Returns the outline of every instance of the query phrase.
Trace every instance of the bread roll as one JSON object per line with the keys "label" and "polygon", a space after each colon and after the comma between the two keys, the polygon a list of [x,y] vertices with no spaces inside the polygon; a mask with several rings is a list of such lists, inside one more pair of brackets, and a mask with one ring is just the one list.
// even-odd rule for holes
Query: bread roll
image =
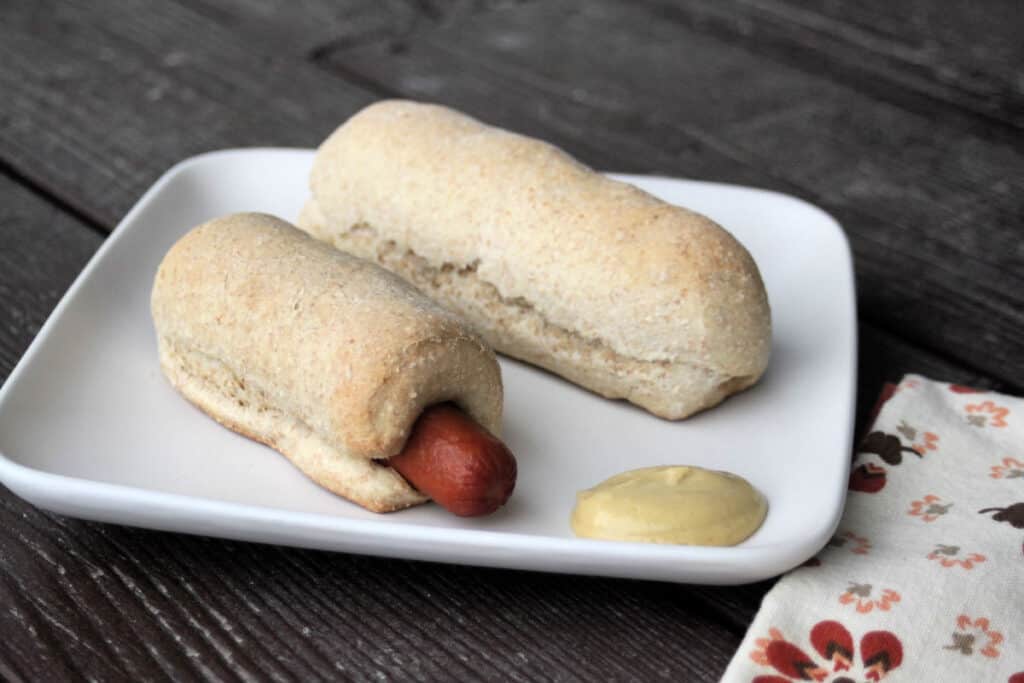
{"label": "bread roll", "polygon": [[389,272],[311,239],[282,220],[260,214],[235,214],[198,226],[176,243],[166,255],[156,275],[151,302],[162,370],[175,388],[221,424],[279,450],[318,484],[371,510],[383,513],[427,500],[390,467],[377,461],[399,453],[415,420],[426,406],[452,400],[494,435],[500,432],[503,387],[494,353],[464,323]]}
{"label": "bread roll", "polygon": [[402,101],[384,101],[362,110],[333,133],[318,149],[311,177],[312,198],[299,218],[299,227],[340,249],[373,260],[416,285],[424,293],[465,316],[497,350],[548,369],[606,397],[626,399],[664,418],[681,419],[755,383],[765,370],[770,350],[770,311],[759,271],[746,249],[725,230],[702,215],[666,203],[630,185],[601,176],[550,144],[491,127],[445,107]]}

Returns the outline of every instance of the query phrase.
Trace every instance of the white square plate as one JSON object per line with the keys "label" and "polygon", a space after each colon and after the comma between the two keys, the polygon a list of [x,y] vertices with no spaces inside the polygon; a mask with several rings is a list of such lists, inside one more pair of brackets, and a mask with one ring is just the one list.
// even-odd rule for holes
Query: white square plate
{"label": "white square plate", "polygon": [[[839,225],[821,210],[787,195],[736,186],[660,178],[620,176],[669,201],[699,210],[724,225],[748,247],[762,270],[773,311],[774,349],[769,371],[758,385],[713,410],[679,423],[663,421],[625,403],[603,400],[553,376],[502,358],[506,390],[505,440],[519,460],[520,477],[509,505],[489,518],[459,519],[430,504],[383,516],[370,513],[317,487],[274,451],[221,428],[177,395],[160,374],[148,304],[154,270],[170,245],[195,224],[232,211],[264,211],[294,220],[307,194],[307,178],[313,155],[309,150],[249,149],[212,153],[181,162],[161,178],[132,209],[77,279],[0,391],[0,479],[22,497],[45,509],[93,520],[245,540],[405,558],[537,570],[701,583],[742,583],[773,576],[806,560],[828,540],[839,520],[845,493],[852,434],[855,356],[854,286],[849,248]],[[767,496],[771,508],[764,526],[746,542],[731,548],[667,546],[574,539],[567,521],[577,492],[623,470],[659,464],[693,464],[735,472],[747,478]]]}

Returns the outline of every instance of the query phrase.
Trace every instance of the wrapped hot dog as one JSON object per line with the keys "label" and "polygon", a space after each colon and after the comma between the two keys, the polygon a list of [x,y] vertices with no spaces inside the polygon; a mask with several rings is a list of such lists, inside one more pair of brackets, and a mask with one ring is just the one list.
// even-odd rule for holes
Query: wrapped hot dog
{"label": "wrapped hot dog", "polygon": [[515,461],[495,435],[499,433],[502,409],[502,379],[493,351],[455,315],[435,304],[397,277],[376,266],[315,241],[280,219],[260,214],[236,214],[208,222],[192,230],[172,247],[158,269],[151,298],[161,368],[172,385],[185,397],[223,425],[280,451],[310,478],[331,491],[376,512],[397,510],[434,498],[457,514],[475,515],[493,511],[510,496],[515,479]]}

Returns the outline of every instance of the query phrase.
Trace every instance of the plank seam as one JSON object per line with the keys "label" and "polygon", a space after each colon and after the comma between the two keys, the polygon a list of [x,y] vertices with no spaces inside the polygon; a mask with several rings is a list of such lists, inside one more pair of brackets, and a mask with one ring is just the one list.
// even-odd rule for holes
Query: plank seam
{"label": "plank seam", "polygon": [[103,237],[107,237],[113,228],[108,228],[81,209],[70,203],[32,178],[23,173],[7,160],[0,158],[0,176],[4,176],[54,207],[73,218],[94,232]]}
{"label": "plank seam", "polygon": [[[698,33],[818,77],[835,77],[824,69],[808,69],[811,64],[824,64],[841,73],[845,85],[872,99],[885,101],[912,112],[934,114],[934,105],[974,118],[980,118],[990,125],[999,127],[1003,133],[1014,136],[1019,134],[1021,126],[1011,119],[968,102],[946,99],[935,90],[959,93],[968,98],[981,98],[981,94],[964,87],[959,83],[943,83],[909,70],[905,73],[893,74],[862,61],[858,62],[813,46],[790,44],[768,35],[762,43],[755,42],[728,26],[728,22],[716,12],[717,6],[693,0],[705,6],[704,13],[662,0],[642,0],[643,4],[659,13],[662,17],[682,24]],[[791,21],[837,45],[838,49],[854,52],[861,51],[873,59],[894,60],[906,66],[920,66],[900,55],[879,49],[873,49],[850,38],[847,31],[822,29],[823,18],[818,22],[797,21],[809,13],[793,10],[789,12],[757,2],[741,2],[748,8],[760,13],[771,22]],[[895,91],[886,94],[871,85],[881,79]],[[798,59],[801,53],[816,55],[820,60]],[[911,106],[912,99],[920,99],[921,105]],[[695,26],[693,20],[711,19]]]}
{"label": "plank seam", "polygon": [[[858,310],[858,322],[890,336],[917,351],[926,353],[945,363],[959,368],[985,379],[997,382],[1002,392],[1024,396],[1024,387],[973,364],[945,350],[914,337],[908,337],[894,329],[883,321],[873,316],[868,312]],[[932,378],[943,382],[943,377]],[[895,381],[900,378],[888,378]]]}

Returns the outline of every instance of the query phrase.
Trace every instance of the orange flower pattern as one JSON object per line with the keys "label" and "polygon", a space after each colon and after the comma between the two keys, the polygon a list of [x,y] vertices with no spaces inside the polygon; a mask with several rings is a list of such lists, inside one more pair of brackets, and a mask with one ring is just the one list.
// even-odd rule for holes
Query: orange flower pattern
{"label": "orange flower pattern", "polygon": [[[827,544],[832,547],[846,547],[851,553],[861,555],[869,554],[871,547],[871,543],[869,539],[858,535],[851,531],[845,531],[836,534]],[[847,545],[848,541],[851,544]]]}
{"label": "orange flower pattern", "polygon": [[900,602],[901,598],[899,593],[891,589],[883,589],[878,599],[872,598],[873,585],[869,584],[860,584],[851,582],[849,588],[840,595],[839,603],[843,605],[853,605],[858,613],[866,614],[875,609],[882,611],[889,611],[893,604]]}
{"label": "orange flower pattern", "polygon": [[937,449],[937,443],[939,439],[938,435],[932,432],[923,433],[921,442],[912,444],[912,448],[922,455],[924,455],[926,451]]}
{"label": "orange flower pattern", "polygon": [[952,643],[943,649],[955,650],[966,656],[973,655],[976,649],[980,644],[979,654],[989,658],[997,658],[1000,654],[999,646],[1004,640],[1003,633],[990,629],[989,619],[983,617],[972,620],[968,615],[962,614],[957,618],[957,628],[952,635]]}
{"label": "orange flower pattern", "polygon": [[989,400],[981,403],[967,405],[965,409],[968,414],[966,418],[968,423],[973,426],[981,428],[988,426],[996,428],[1005,428],[1007,425],[1006,419],[1010,413],[1007,408],[996,405],[993,401]]}
{"label": "orange flower pattern", "polygon": [[946,514],[953,505],[953,502],[942,504],[940,503],[941,499],[939,496],[928,494],[921,499],[912,501],[910,508],[907,512],[908,515],[920,517],[925,522],[933,522],[941,516]]}
{"label": "orange flower pattern", "polygon": [[887,384],[879,397],[862,440],[857,443],[850,468],[848,505],[839,528],[819,555],[805,562],[797,580],[782,579],[766,602],[724,680],[748,683],[865,683],[882,679],[931,680],[986,680],[1024,683],[1024,650],[1017,646],[1014,584],[1024,565],[1024,451],[1014,446],[1024,443],[1024,401],[986,390],[910,377],[897,385]]}
{"label": "orange flower pattern", "polygon": [[957,546],[953,546],[942,544],[937,544],[936,549],[932,551],[927,555],[927,559],[936,561],[943,567],[947,568],[959,566],[967,570],[973,569],[975,565],[987,561],[987,557],[979,553],[973,552],[967,554],[963,557],[958,557],[961,549]]}
{"label": "orange flower pattern", "polygon": [[989,476],[994,479],[1010,479],[1019,478],[1024,480],[1024,463],[1014,458],[1009,457],[1005,457],[1002,461],[1001,465],[995,465],[991,467],[991,472]]}
{"label": "orange flower pattern", "polygon": [[933,432],[927,431],[922,433],[917,429],[911,426],[906,421],[902,421],[896,429],[900,434],[912,442],[911,449],[915,451],[920,455],[925,455],[926,451],[932,451],[937,450],[938,446],[939,436]]}

